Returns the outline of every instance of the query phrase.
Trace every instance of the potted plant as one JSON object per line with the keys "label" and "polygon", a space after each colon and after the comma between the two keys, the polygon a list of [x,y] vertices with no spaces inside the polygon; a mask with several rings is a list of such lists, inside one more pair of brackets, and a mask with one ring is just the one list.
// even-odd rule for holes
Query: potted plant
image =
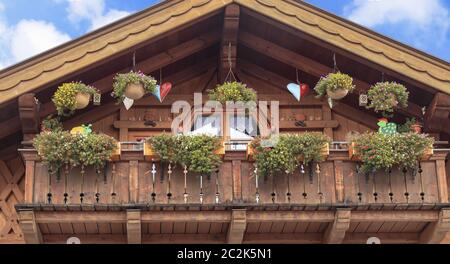
{"label": "potted plant", "polygon": [[422,134],[406,133],[400,133],[392,135],[388,135],[377,133],[367,133],[354,137],[349,148],[349,153],[350,159],[362,161],[362,171],[365,173],[370,173],[380,169],[384,169],[388,170],[395,166],[399,166],[403,168],[414,168],[419,160],[427,160],[433,153],[432,148],[434,139]]}
{"label": "potted plant", "polygon": [[97,89],[91,86],[84,84],[80,82],[72,82],[70,83],[65,83],[59,86],[57,90],[53,96],[52,100],[57,110],[59,115],[64,116],[69,116],[73,114],[75,110],[80,109],[87,107],[90,101],[92,96],[99,93]]}
{"label": "potted plant", "polygon": [[126,98],[137,100],[142,98],[145,94],[150,93],[154,93],[157,85],[157,81],[151,76],[147,76],[141,72],[136,72],[132,71],[124,74],[117,74],[114,79],[113,88],[113,96],[117,99],[119,103],[123,101]]}
{"label": "potted plant", "polygon": [[117,153],[120,148],[116,140],[108,135],[92,133],[88,134],[72,134],[67,131],[57,130],[55,131],[51,131],[43,132],[34,139],[33,144],[42,160],[48,166],[50,174],[58,173],[60,168],[65,164],[69,164],[73,167],[81,165],[84,169],[85,166],[94,166],[98,171],[103,168],[106,162],[111,160]]}
{"label": "potted plant", "polygon": [[48,116],[42,121],[41,126],[41,131],[44,132],[61,131],[63,130],[63,126],[61,122],[56,118],[55,118],[52,116]]}
{"label": "potted plant", "polygon": [[251,151],[250,151],[262,176],[266,176],[275,175],[276,173],[283,172],[291,173],[302,163],[306,164],[312,162],[323,162],[329,153],[329,145],[330,139],[321,133],[313,133],[307,132],[302,134],[287,134],[281,135],[271,144],[265,144],[262,139],[256,139],[250,144]]}
{"label": "potted plant", "polygon": [[218,86],[214,89],[209,91],[209,100],[217,101],[225,105],[227,101],[234,102],[239,102],[237,101],[245,102],[256,101],[257,97],[256,92],[252,89],[248,87],[244,84],[239,82],[226,82],[223,84]]}
{"label": "potted plant", "polygon": [[400,133],[405,133],[412,132],[417,134],[421,134],[422,132],[422,124],[419,122],[414,118],[407,118],[404,124],[400,125],[399,124],[398,131]]}
{"label": "potted plant", "polygon": [[339,72],[335,73],[329,73],[326,77],[322,77],[317,84],[314,89],[318,95],[318,97],[323,97],[326,93],[328,97],[334,100],[338,100],[344,98],[347,94],[355,89],[355,85],[353,85],[353,78],[346,74]]}
{"label": "potted plant", "polygon": [[374,109],[375,112],[382,112],[383,116],[387,117],[391,116],[395,108],[399,107],[406,108],[408,105],[408,101],[409,93],[406,88],[402,85],[394,82],[381,82],[374,85],[369,89],[368,94],[369,104],[365,107],[368,109]]}
{"label": "potted plant", "polygon": [[223,145],[222,141],[217,137],[202,135],[197,135],[193,136],[161,134],[157,136],[149,138],[146,143],[151,152],[147,152],[154,156],[158,156],[163,162],[169,162],[187,167],[189,171],[209,175],[218,168],[221,162],[221,158]]}

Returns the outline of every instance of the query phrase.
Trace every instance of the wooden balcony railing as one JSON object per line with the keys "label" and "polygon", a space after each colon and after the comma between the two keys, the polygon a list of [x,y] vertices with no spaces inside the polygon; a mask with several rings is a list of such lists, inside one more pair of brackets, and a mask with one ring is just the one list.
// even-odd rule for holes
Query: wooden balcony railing
{"label": "wooden balcony railing", "polygon": [[120,159],[108,164],[104,172],[98,174],[92,169],[87,169],[85,175],[81,177],[80,168],[61,170],[60,176],[54,175],[49,176],[47,168],[40,160],[35,150],[21,150],[26,164],[25,197],[25,204],[45,204],[75,206],[82,204],[105,205],[124,205],[137,204],[160,205],[164,204],[197,206],[202,205],[259,205],[296,206],[339,205],[402,206],[406,205],[429,206],[441,203],[447,203],[449,199],[445,168],[445,158],[448,152],[436,150],[429,160],[421,162],[419,169],[404,171],[394,167],[391,172],[378,172],[374,175],[366,175],[358,172],[358,162],[349,159],[347,149],[332,149],[326,161],[316,166],[300,168],[291,175],[281,174],[266,178],[255,176],[253,162],[247,161],[245,151],[238,148],[228,148],[219,171],[209,176],[203,176],[184,171],[180,166],[173,166],[145,160],[142,148],[130,148],[122,151]]}

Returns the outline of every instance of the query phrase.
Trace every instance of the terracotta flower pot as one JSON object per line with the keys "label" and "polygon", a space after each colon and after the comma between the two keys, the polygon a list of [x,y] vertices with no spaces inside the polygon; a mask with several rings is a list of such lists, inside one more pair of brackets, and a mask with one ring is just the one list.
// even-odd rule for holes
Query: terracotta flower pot
{"label": "terracotta flower pot", "polygon": [[91,95],[86,93],[77,93],[75,98],[76,102],[76,109],[83,109],[87,107],[88,106],[90,101]]}
{"label": "terracotta flower pot", "polygon": [[421,134],[422,132],[422,125],[416,123],[416,124],[411,125],[410,130],[411,128],[411,131],[417,134]]}
{"label": "terracotta flower pot", "polygon": [[330,89],[327,89],[327,93],[328,97],[334,100],[339,100],[343,98],[347,95],[349,91],[345,89],[339,89],[335,91],[331,91]]}
{"label": "terracotta flower pot", "polygon": [[135,100],[141,99],[145,94],[144,86],[141,84],[128,84],[128,85],[126,88],[124,93],[127,98]]}

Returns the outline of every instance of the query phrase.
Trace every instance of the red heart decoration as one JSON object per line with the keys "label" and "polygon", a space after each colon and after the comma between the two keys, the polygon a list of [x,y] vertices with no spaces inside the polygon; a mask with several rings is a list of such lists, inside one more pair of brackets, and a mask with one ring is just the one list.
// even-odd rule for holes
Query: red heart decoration
{"label": "red heart decoration", "polygon": [[160,92],[161,102],[163,101],[168,94],[172,88],[172,83],[168,82],[164,83],[163,83],[160,88]]}
{"label": "red heart decoration", "polygon": [[300,93],[301,97],[303,97],[308,94],[308,93],[310,89],[309,85],[307,84],[300,84]]}

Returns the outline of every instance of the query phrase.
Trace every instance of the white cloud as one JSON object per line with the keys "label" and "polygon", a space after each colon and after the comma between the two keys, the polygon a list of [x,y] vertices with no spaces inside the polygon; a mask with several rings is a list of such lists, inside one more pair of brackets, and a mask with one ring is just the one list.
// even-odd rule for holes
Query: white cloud
{"label": "white cloud", "polygon": [[70,36],[57,30],[53,24],[44,21],[30,20],[22,20],[12,29],[10,42],[11,46],[11,53],[15,61],[19,61],[30,57],[70,40]]}
{"label": "white cloud", "polygon": [[384,26],[398,37],[409,37],[413,43],[420,48],[423,48],[431,43],[431,45],[441,45],[445,42],[450,26],[450,17],[449,12],[440,0],[353,0],[352,3],[344,8],[344,13],[348,19],[368,27],[375,28]]}
{"label": "white cloud", "polygon": [[61,32],[51,23],[40,20],[21,20],[15,25],[9,25],[6,20],[2,11],[6,8],[0,3],[0,69],[9,66],[22,60],[26,59],[70,40],[70,36],[68,34]]}
{"label": "white cloud", "polygon": [[74,23],[78,23],[82,21],[88,21],[90,24],[89,30],[93,30],[113,22],[122,18],[129,15],[130,12],[120,10],[112,9],[107,9],[104,0],[66,0],[68,3],[67,11],[69,20]]}

